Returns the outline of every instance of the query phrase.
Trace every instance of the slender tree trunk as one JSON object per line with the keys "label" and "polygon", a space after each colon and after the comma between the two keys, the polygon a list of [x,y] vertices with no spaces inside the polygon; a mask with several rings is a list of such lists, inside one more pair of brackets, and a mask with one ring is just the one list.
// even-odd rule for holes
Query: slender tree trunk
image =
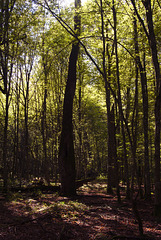
{"label": "slender tree trunk", "polygon": [[[133,111],[132,122],[132,136],[133,146],[134,158],[136,158],[137,143],[138,131],[138,66],[136,60],[135,63],[135,75],[136,73],[135,80],[135,98]],[[132,175],[132,178],[134,178],[134,172]],[[131,180],[134,182],[134,179]],[[134,36],[134,40],[135,42],[135,38]]]}
{"label": "slender tree trunk", "polygon": [[149,136],[148,131],[149,133],[148,124],[149,126],[148,117],[148,96],[147,83],[147,79],[146,74],[145,67],[143,67],[140,59],[139,51],[138,40],[137,25],[136,18],[134,18],[134,27],[135,41],[135,45],[136,61],[140,71],[141,83],[142,88],[143,106],[143,119],[144,137],[144,162],[145,186],[145,194],[146,198],[150,198],[151,194],[150,178],[149,161]]}
{"label": "slender tree trunk", "polygon": [[43,147],[43,173],[46,180],[49,186],[50,182],[49,171],[49,165],[47,153],[47,133],[48,135],[47,126],[47,116],[46,118],[47,110],[47,85],[48,79],[47,58],[48,54],[44,49],[44,38],[43,40],[43,52],[42,61],[44,73],[44,96],[42,110],[42,123],[41,121],[42,129]]}
{"label": "slender tree trunk", "polygon": [[155,206],[155,212],[157,215],[161,215],[161,199],[160,184],[161,186],[160,179],[160,140],[161,122],[160,117],[161,119],[161,76],[159,63],[157,46],[156,39],[154,31],[153,16],[151,6],[151,0],[142,0],[142,2],[146,10],[147,28],[146,27],[143,21],[138,12],[135,4],[135,0],[131,0],[132,3],[136,14],[141,24],[148,39],[151,51],[153,64],[155,69],[156,89],[155,110],[155,154],[154,158],[155,162]]}
{"label": "slender tree trunk", "polygon": [[46,113],[46,109],[47,105],[46,107],[47,93],[47,79],[45,75],[45,86],[44,97],[42,109],[42,130],[43,146],[43,166],[44,176],[48,184],[50,183],[49,177],[49,173],[48,168],[49,168],[48,164],[47,153],[47,124]]}
{"label": "slender tree trunk", "polygon": [[[13,177],[16,176],[18,177],[19,180],[21,170],[20,168],[19,161],[18,163],[19,157],[18,158],[19,154],[19,123],[20,121],[19,116],[19,112],[20,106],[19,108],[20,92],[20,86],[18,82],[18,74],[17,72],[17,76],[16,91],[16,99],[15,103],[16,107],[15,112],[15,144],[14,142],[15,147],[14,152],[15,152],[14,156],[13,169]],[[17,71],[18,73],[18,68]]]}
{"label": "slender tree trunk", "polygon": [[24,81],[23,72],[23,66],[21,67],[20,68],[21,79],[22,83],[22,87],[24,102],[24,139],[22,139],[22,140],[24,144],[24,150],[23,148],[24,154],[23,156],[24,162],[22,162],[22,175],[27,179],[29,179],[31,171],[31,165],[29,153],[30,142],[29,141],[29,119],[29,98],[30,84],[31,70],[32,72],[33,63],[34,59],[33,54],[29,55],[26,52],[26,54],[24,57],[25,63],[24,67],[25,73],[25,79]]}
{"label": "slender tree trunk", "polygon": [[149,111],[148,95],[147,84],[146,69],[145,64],[146,66],[145,59],[145,52],[144,55],[144,68],[143,66],[144,71],[145,72],[143,72],[145,76],[144,78],[145,82],[143,82],[143,85],[145,89],[145,98],[143,102],[144,114],[144,118],[143,120],[145,128],[144,129],[144,147],[145,145],[144,153],[145,157],[144,162],[145,173],[143,174],[145,175],[144,177],[145,187],[144,185],[145,191],[145,197],[149,199],[151,198],[151,182],[150,175],[149,158]]}
{"label": "slender tree trunk", "polygon": [[151,49],[153,65],[154,65],[156,82],[156,91],[155,110],[155,186],[156,184],[155,191],[155,214],[161,216],[161,195],[160,188],[161,190],[160,175],[160,142],[161,122],[161,78],[159,62],[158,57],[158,53],[156,40],[154,30],[154,26],[153,22],[151,4],[151,0],[144,0],[146,1],[142,1],[145,7],[146,11],[146,15],[148,28],[149,34],[149,39],[148,37],[150,47]]}
{"label": "slender tree trunk", "polygon": [[[4,191],[8,191],[8,176],[7,155],[7,147],[8,127],[9,107],[10,88],[13,64],[9,54],[9,34],[8,36],[9,30],[8,32],[9,24],[9,18],[14,6],[15,2],[9,3],[9,0],[5,0],[7,1],[1,1],[0,6],[0,40],[1,44],[0,53],[1,73],[3,82],[3,89],[0,85],[0,90],[4,95],[5,93],[5,117],[3,135],[3,177],[4,183],[3,188],[4,186]],[[14,53],[11,54],[14,55]]]}
{"label": "slender tree trunk", "polygon": [[29,138],[28,123],[28,109],[29,93],[29,82],[27,79],[27,87],[26,91],[25,104],[24,110],[25,122],[25,175],[28,180],[29,178]]}
{"label": "slender tree trunk", "polygon": [[82,69],[81,63],[77,66],[79,66],[79,90],[78,95],[79,93],[78,108],[78,115],[79,123],[78,130],[79,146],[78,160],[77,167],[77,173],[78,179],[80,179],[82,174],[82,158],[83,160],[82,151],[82,89],[83,77],[81,71],[81,67]]}
{"label": "slender tree trunk", "polygon": [[[113,187],[117,187],[118,182],[116,180],[116,176],[118,176],[118,174],[116,166],[117,156],[117,152],[115,142],[115,130],[114,115],[114,111],[110,109],[111,107],[110,94],[110,90],[108,84],[109,82],[110,84],[111,76],[111,60],[113,53],[113,48],[110,56],[110,53],[108,43],[106,44],[104,21],[104,17],[103,4],[102,0],[100,0],[101,21],[101,27],[103,43],[103,50],[102,55],[103,61],[102,60],[103,71],[103,76],[105,85],[106,99],[107,118],[107,122],[108,140],[107,138],[108,144],[108,153],[107,172],[107,192],[109,193],[113,193]],[[106,59],[106,52],[108,56],[108,80],[107,78]]]}
{"label": "slender tree trunk", "polygon": [[116,74],[118,89],[118,100],[119,112],[121,124],[122,133],[123,141],[124,156],[125,170],[126,179],[127,187],[126,195],[129,200],[130,197],[130,190],[129,175],[128,162],[127,157],[126,140],[124,125],[123,120],[124,118],[122,108],[121,92],[120,83],[119,66],[118,54],[117,45],[117,20],[116,15],[115,4],[114,0],[113,1],[113,6],[112,8],[113,12],[114,30],[114,40],[115,48],[116,66]]}
{"label": "slender tree trunk", "polygon": [[7,145],[8,129],[8,115],[9,111],[8,113],[9,107],[9,95],[7,92],[6,96],[5,111],[5,123],[4,127],[3,142],[3,177],[4,183],[3,188],[4,186],[4,191],[7,192],[8,188],[8,173],[7,158]]}
{"label": "slender tree trunk", "polygon": [[[79,50],[79,44],[77,41],[73,43],[71,52],[69,60],[68,73],[68,75],[66,87],[64,99],[63,114],[62,130],[61,135],[59,153],[59,163],[61,182],[61,191],[62,195],[67,196],[71,196],[76,194],[75,177],[76,177],[75,164],[74,146],[73,139],[73,126],[72,122],[73,110],[73,101],[75,93],[76,85],[76,69]],[[79,37],[80,31],[80,16],[78,12],[77,12],[81,5],[81,1],[79,0],[75,0],[75,6],[76,12],[74,20],[74,27]]]}
{"label": "slender tree trunk", "polygon": [[[55,147],[56,145],[54,156],[55,161],[54,162],[54,169],[55,181],[57,184],[58,180],[59,168],[58,164],[59,160],[58,161],[59,155],[59,149],[60,137],[61,137],[59,133],[61,132],[61,128],[62,110],[62,95],[63,91],[62,87],[63,75],[63,70],[61,65],[59,70],[60,72],[60,74],[58,78],[57,77],[56,88],[56,97],[57,113],[57,117],[56,122],[57,120],[57,126],[55,128],[56,137],[55,142]],[[54,97],[53,100],[54,102]]]}

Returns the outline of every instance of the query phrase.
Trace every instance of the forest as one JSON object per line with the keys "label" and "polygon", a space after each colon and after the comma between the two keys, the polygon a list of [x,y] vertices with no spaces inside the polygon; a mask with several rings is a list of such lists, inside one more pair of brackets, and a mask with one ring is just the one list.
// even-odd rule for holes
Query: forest
{"label": "forest", "polygon": [[[23,231],[12,223],[3,223],[0,238],[7,240],[14,234],[14,239],[55,239],[59,240],[72,239],[161,239],[161,227],[160,223],[161,213],[160,151],[161,141],[161,72],[160,68],[161,56],[161,5],[160,0],[85,0],[73,0],[71,4],[66,5],[64,0],[0,0],[0,206],[0,227],[4,215],[17,208],[17,224],[30,224],[31,229],[36,222],[43,233],[42,237],[37,235],[24,237]],[[85,229],[81,230],[81,220],[77,221],[79,227],[69,227],[67,219],[76,224],[73,216],[82,218],[83,214],[94,220],[93,209],[100,205],[101,217],[109,214],[113,220],[117,222],[118,230],[120,216],[115,211],[119,209],[126,215],[133,214],[137,227],[137,231],[131,226],[133,237],[123,230],[114,233],[108,230],[108,235],[98,236],[97,231],[107,232],[101,227],[95,231],[88,227],[88,235]],[[26,214],[20,221],[20,215],[26,211],[31,215],[31,209],[35,203],[34,197],[39,199],[35,217],[27,219]],[[51,217],[54,222],[55,229],[46,230],[46,226]],[[43,208],[40,204],[48,206],[40,217],[38,211]],[[149,225],[149,234],[144,224],[149,219]],[[63,213],[67,211],[66,220],[62,220]],[[72,234],[66,231],[67,227],[73,229]],[[52,217],[55,212],[60,222]],[[130,223],[131,215],[125,217]],[[10,227],[15,233],[8,233]],[[84,237],[80,234],[84,230]]]}

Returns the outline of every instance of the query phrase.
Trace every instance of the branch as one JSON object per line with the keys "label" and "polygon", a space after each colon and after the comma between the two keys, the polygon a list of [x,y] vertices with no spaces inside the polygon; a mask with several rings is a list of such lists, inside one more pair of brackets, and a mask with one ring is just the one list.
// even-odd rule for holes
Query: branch
{"label": "branch", "polygon": [[[73,30],[62,18],[52,11],[50,7],[47,2],[47,0],[45,0],[45,2],[47,6],[44,5],[40,3],[35,1],[35,3],[39,4],[40,5],[50,12],[53,16],[61,25],[66,31],[76,39],[83,48],[86,54],[93,63],[94,64],[96,68],[103,77],[104,77],[104,73],[103,72],[94,59],[88,51],[86,47],[81,41]],[[116,100],[117,102],[117,98],[116,95],[109,82],[108,81],[108,86],[113,96]]]}
{"label": "branch", "polygon": [[[55,13],[54,13],[50,7],[47,2],[47,0],[45,0],[46,6],[38,2],[37,2],[34,0],[35,2],[36,3],[40,5],[51,13],[52,15],[61,25],[68,33],[76,39],[83,48],[86,54],[92,62],[96,68],[103,77],[104,79],[104,73],[94,59],[89,52],[86,47],[70,26],[59,16]],[[118,101],[117,97],[109,82],[107,82],[109,88],[113,96],[116,101],[117,103]],[[135,59],[134,57],[127,48],[120,43],[119,43],[130,55],[131,57]],[[134,0],[130,0],[133,2],[134,2]],[[137,9],[136,10],[137,12]],[[145,28],[145,25],[144,26]]]}
{"label": "branch", "polygon": [[157,0],[157,2],[160,8],[161,8],[161,3],[160,5],[159,0]]}
{"label": "branch", "polygon": [[0,90],[3,94],[7,94],[6,93],[5,89],[1,89],[3,88],[0,86]]}
{"label": "branch", "polygon": [[133,0],[131,0],[131,2],[134,8],[134,10],[141,24],[148,39],[149,41],[149,34],[146,28],[143,20],[138,12],[137,8],[136,7],[135,1]]}

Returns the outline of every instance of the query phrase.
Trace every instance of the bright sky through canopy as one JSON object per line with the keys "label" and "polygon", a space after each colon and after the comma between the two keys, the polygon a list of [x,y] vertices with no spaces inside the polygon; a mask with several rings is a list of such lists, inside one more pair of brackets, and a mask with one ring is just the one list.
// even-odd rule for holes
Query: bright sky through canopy
{"label": "bright sky through canopy", "polygon": [[[61,0],[60,3],[60,4],[64,6],[68,6],[69,8],[70,4],[74,4],[75,0]],[[83,3],[87,1],[85,0],[81,0],[82,5],[85,4]]]}

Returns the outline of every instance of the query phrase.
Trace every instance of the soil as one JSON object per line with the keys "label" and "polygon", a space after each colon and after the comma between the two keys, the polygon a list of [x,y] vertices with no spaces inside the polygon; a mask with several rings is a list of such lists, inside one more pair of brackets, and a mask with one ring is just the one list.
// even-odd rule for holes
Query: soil
{"label": "soil", "polygon": [[79,188],[78,195],[74,198],[68,198],[59,196],[57,193],[49,193],[43,194],[40,192],[35,192],[31,194],[23,193],[15,193],[11,195],[8,200],[1,194],[0,197],[0,240],[81,240],[96,240],[129,239],[133,240],[150,239],[161,239],[161,221],[153,216],[153,201],[146,201],[142,199],[137,201],[137,208],[142,221],[143,227],[144,235],[140,237],[138,223],[132,208],[132,203],[126,199],[123,192],[121,191],[122,201],[119,205],[116,194],[106,194],[106,184],[102,182],[93,182]]}

